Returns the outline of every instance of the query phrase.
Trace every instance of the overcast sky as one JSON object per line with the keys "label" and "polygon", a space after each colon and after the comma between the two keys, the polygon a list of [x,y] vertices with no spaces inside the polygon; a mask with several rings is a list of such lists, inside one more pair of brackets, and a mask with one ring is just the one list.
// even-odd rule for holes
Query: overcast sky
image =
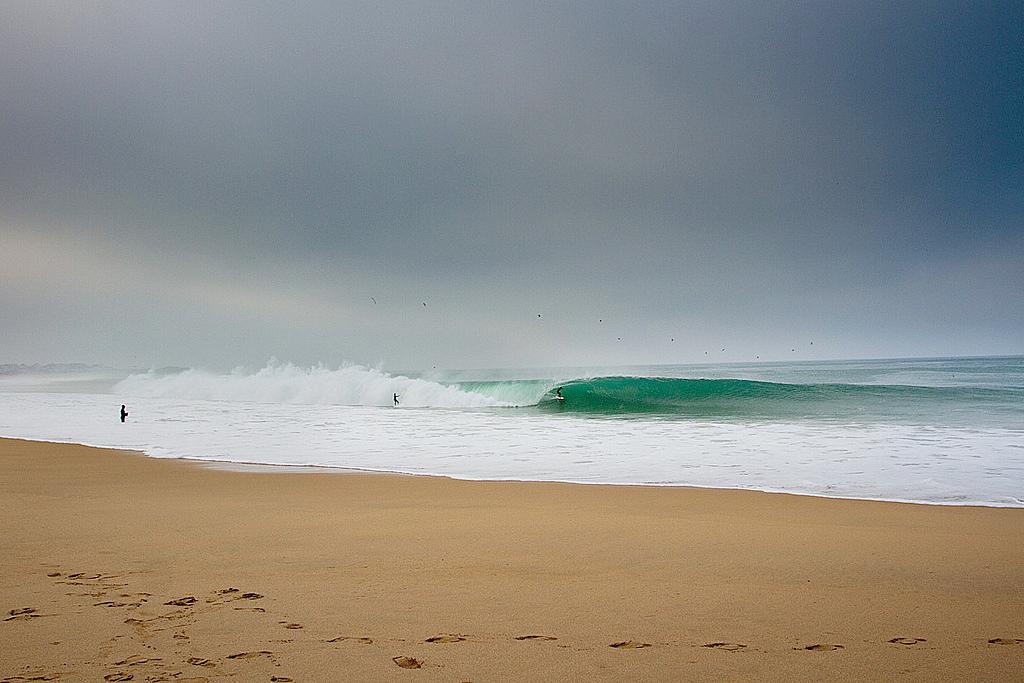
{"label": "overcast sky", "polygon": [[794,2],[464,3],[46,2],[4,2],[0,24],[0,362],[82,361],[124,366],[261,364],[271,357],[301,363],[352,361],[403,369],[747,360],[1023,353],[1024,334],[1024,4],[1017,2]]}

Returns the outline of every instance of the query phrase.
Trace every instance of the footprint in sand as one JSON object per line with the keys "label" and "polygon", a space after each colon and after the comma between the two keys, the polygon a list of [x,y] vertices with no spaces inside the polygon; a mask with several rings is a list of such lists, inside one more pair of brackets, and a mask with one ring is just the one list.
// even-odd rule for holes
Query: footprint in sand
{"label": "footprint in sand", "polygon": [[148,597],[152,597],[150,593],[142,592],[135,593],[122,593],[118,595],[118,597],[125,598],[139,598],[142,602],[146,602]]}
{"label": "footprint in sand", "polygon": [[198,657],[190,657],[185,661],[191,665],[205,667],[214,667],[215,663],[210,661],[209,659]]}
{"label": "footprint in sand", "polygon": [[213,597],[208,598],[204,601],[207,603],[214,603],[222,600],[223,598],[228,597],[240,592],[239,589],[232,587],[227,588],[214,591]]}
{"label": "footprint in sand", "polygon": [[146,658],[139,655],[133,655],[123,660],[112,663],[115,666],[131,666],[153,662],[158,662],[163,660],[160,658]]}
{"label": "footprint in sand", "polygon": [[728,642],[714,642],[712,643],[707,643],[702,645],[702,647],[728,651],[739,651],[745,649],[748,645]]}
{"label": "footprint in sand", "polygon": [[140,607],[142,603],[140,602],[128,602],[106,601],[95,603],[93,606],[99,606],[115,608],[126,607]]}
{"label": "footprint in sand", "polygon": [[333,643],[347,641],[352,641],[357,642],[361,644],[373,644],[373,639],[366,637],[340,636],[324,641],[328,643]]}
{"label": "footprint in sand", "polygon": [[398,666],[405,669],[419,669],[422,665],[421,661],[411,657],[403,656],[392,657],[392,661]]}
{"label": "footprint in sand", "polygon": [[124,672],[113,672],[104,676],[104,680],[112,682],[119,681],[129,681],[133,679],[134,675],[130,673]]}
{"label": "footprint in sand", "polygon": [[912,646],[922,642],[926,642],[927,639],[921,638],[896,637],[886,641],[891,644],[896,644],[901,645]]}
{"label": "footprint in sand", "polygon": [[456,634],[444,634],[427,638],[425,642],[430,643],[452,643],[465,641],[466,637]]}
{"label": "footprint in sand", "polygon": [[186,596],[181,598],[175,599],[164,603],[164,605],[177,606],[185,606],[193,604],[197,602],[197,599],[193,596]]}
{"label": "footprint in sand", "polygon": [[37,614],[37,608],[23,607],[19,608],[11,609],[4,621],[19,620],[24,620],[42,616],[42,615]]}
{"label": "footprint in sand", "polygon": [[637,649],[651,647],[651,644],[639,641],[631,640],[621,641],[610,644],[609,647],[620,649]]}
{"label": "footprint in sand", "polygon": [[555,637],[544,635],[537,635],[532,634],[519,636],[514,637],[514,640],[521,641],[533,640],[546,641],[552,641],[558,639]]}
{"label": "footprint in sand", "polygon": [[88,574],[82,572],[78,572],[65,575],[62,580],[56,582],[68,585],[98,585],[94,583],[88,583],[98,581],[107,582],[104,584],[98,584],[107,587],[123,586],[127,584],[112,584],[110,580],[121,577],[118,575]]}
{"label": "footprint in sand", "polygon": [[1024,639],[1014,638],[994,638],[988,640],[988,644],[999,645],[1011,645],[1024,644]]}
{"label": "footprint in sand", "polygon": [[297,629],[304,629],[303,625],[298,623],[291,623],[283,621],[277,622],[285,627],[283,628],[296,630]]}
{"label": "footprint in sand", "polygon": [[262,599],[264,595],[253,592],[246,592],[239,595],[237,599],[253,600]]}
{"label": "footprint in sand", "polygon": [[237,611],[246,611],[260,613],[265,613],[266,609],[259,607],[234,607],[233,609]]}
{"label": "footprint in sand", "polygon": [[230,659],[251,659],[265,656],[273,659],[274,657],[273,653],[269,651],[254,651],[252,652],[246,652],[229,655],[225,658]]}
{"label": "footprint in sand", "polygon": [[829,644],[813,644],[793,649],[800,650],[804,650],[817,652],[832,651],[841,649],[845,649],[843,645],[839,644]]}
{"label": "footprint in sand", "polygon": [[281,676],[271,676],[270,681],[273,683],[292,683],[293,679],[291,677]]}
{"label": "footprint in sand", "polygon": [[17,676],[7,677],[0,679],[0,683],[14,683],[22,681],[49,681],[58,680],[62,675],[58,673],[40,673],[30,674],[32,673],[21,676]]}

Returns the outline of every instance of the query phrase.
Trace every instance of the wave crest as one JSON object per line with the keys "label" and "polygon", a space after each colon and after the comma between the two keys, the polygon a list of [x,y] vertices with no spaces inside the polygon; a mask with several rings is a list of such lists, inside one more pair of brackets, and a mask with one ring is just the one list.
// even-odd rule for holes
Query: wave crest
{"label": "wave crest", "polygon": [[333,369],[322,365],[306,368],[290,364],[271,363],[256,372],[238,369],[228,373],[217,373],[196,369],[166,374],[151,372],[131,375],[114,386],[117,393],[141,397],[279,403],[375,406],[390,406],[396,392],[403,407],[436,407],[463,408],[497,406],[502,402],[478,393],[422,379],[389,374],[380,370],[357,365],[347,365]]}

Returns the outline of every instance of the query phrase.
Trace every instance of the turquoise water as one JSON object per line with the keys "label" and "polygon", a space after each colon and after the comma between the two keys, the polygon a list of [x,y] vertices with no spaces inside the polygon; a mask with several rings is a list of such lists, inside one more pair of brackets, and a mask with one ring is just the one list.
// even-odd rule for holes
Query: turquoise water
{"label": "turquoise water", "polygon": [[[568,369],[531,372],[549,375],[545,378],[514,379],[510,376],[527,371],[482,371],[484,376],[508,374],[508,378],[455,382],[460,389],[488,396],[501,401],[546,412],[586,416],[656,416],[683,419],[836,420],[881,423],[1024,427],[1024,356],[990,358],[918,359],[715,365],[645,366],[610,370],[616,374]],[[556,388],[561,388],[564,401],[554,400]]]}

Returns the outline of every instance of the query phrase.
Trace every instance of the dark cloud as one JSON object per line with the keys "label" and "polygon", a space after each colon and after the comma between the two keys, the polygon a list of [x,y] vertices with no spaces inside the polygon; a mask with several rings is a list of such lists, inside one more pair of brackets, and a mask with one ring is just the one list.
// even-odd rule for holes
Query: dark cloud
{"label": "dark cloud", "polygon": [[[351,359],[395,366],[552,364],[702,360],[704,348],[736,348],[734,357],[788,355],[794,338],[818,337],[821,356],[1018,352],[1024,333],[1024,269],[1024,101],[1024,10],[1010,3],[854,3],[829,8],[816,3],[607,3],[583,10],[574,5],[314,3],[283,7],[222,3],[32,3],[8,3],[0,35],[0,233],[4,243],[1,303],[8,361],[118,361],[126,344],[142,363],[253,363],[271,355],[302,361]],[[616,321],[622,335],[592,324],[598,317]],[[53,335],[55,317],[68,321]]]}

